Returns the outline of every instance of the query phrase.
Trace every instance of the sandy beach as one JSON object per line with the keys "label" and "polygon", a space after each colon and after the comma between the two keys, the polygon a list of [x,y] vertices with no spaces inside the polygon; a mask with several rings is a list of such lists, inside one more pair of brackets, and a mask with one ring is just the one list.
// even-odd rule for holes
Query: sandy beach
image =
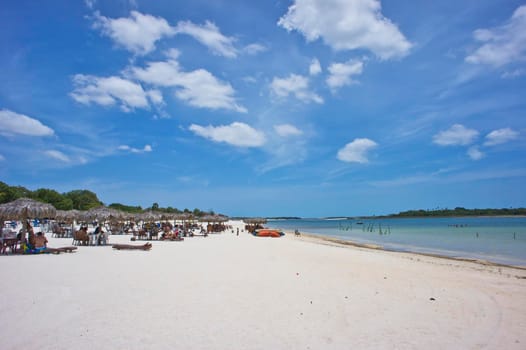
{"label": "sandy beach", "polygon": [[[152,251],[117,251],[109,247],[79,247],[77,252],[57,255],[1,256],[2,272],[0,308],[1,349],[389,349],[526,349],[526,270],[487,265],[405,253],[398,253],[342,245],[305,236],[287,235],[281,238],[258,238],[248,234],[227,232],[203,237],[186,238],[183,242],[153,242]],[[71,239],[51,238],[49,247],[71,245]],[[110,243],[130,243],[130,236],[110,236]]]}

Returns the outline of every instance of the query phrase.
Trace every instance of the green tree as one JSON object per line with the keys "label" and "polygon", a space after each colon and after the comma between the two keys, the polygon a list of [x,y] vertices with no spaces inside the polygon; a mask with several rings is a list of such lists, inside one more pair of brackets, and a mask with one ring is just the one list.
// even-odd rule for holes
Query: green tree
{"label": "green tree", "polygon": [[113,203],[108,206],[108,207],[125,212],[130,213],[138,213],[142,212],[142,207],[140,206],[131,206],[118,203]]}
{"label": "green tree", "polygon": [[88,190],[74,190],[66,193],[65,194],[66,197],[70,198],[73,204],[73,209],[83,210],[87,210],[101,206],[103,203],[98,199],[96,194]]}
{"label": "green tree", "polygon": [[33,198],[40,201],[51,204],[57,209],[64,210],[68,210],[73,209],[73,203],[71,199],[60,193],[54,190],[50,189],[41,188],[33,192]]}
{"label": "green tree", "polygon": [[3,182],[0,181],[0,203],[6,203],[15,200],[13,191],[12,191],[11,187]]}

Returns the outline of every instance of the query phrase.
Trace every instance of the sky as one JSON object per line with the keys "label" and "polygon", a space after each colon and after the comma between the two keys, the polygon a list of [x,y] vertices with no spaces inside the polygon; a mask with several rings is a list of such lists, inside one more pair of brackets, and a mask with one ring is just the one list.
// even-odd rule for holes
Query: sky
{"label": "sky", "polygon": [[50,188],[62,192],[80,189],[93,190],[106,205],[113,203],[209,210],[232,216],[299,216],[304,217],[380,215],[412,209],[526,207],[526,2],[502,0],[424,1],[332,0],[253,1],[231,0],[154,1],[136,0],[4,0],[0,6],[0,180],[12,186],[24,186],[29,189]]}

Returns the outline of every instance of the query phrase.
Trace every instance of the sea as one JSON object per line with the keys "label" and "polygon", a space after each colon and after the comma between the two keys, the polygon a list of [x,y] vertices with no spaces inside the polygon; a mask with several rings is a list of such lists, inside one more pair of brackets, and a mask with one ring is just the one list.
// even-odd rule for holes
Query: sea
{"label": "sea", "polygon": [[526,267],[526,217],[449,217],[447,218],[380,218],[354,219],[342,218],[320,219],[297,219],[269,220],[266,225],[270,228],[292,231],[297,229],[301,232],[326,236],[359,243],[372,244],[378,245],[387,250],[433,254],[457,258],[478,259],[502,264]]}

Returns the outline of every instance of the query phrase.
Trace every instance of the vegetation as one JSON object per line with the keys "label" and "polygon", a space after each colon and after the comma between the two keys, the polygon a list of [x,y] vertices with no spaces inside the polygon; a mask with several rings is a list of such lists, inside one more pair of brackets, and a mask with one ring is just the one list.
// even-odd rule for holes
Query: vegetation
{"label": "vegetation", "polygon": [[457,207],[453,209],[447,209],[419,210],[411,210],[389,215],[386,217],[450,217],[473,216],[511,216],[526,215],[526,208],[513,208],[491,209],[468,209],[461,207]]}
{"label": "vegetation", "polygon": [[[87,210],[102,206],[103,202],[100,201],[95,193],[88,190],[75,190],[61,194],[55,190],[51,189],[41,188],[33,191],[21,186],[10,186],[0,181],[0,204],[10,202],[22,197],[34,199],[43,202],[52,204],[56,209],[65,210],[77,209],[78,210]],[[196,208],[192,211],[188,209],[181,210],[169,206],[165,208],[160,207],[158,203],[153,203],[151,207],[143,209],[141,206],[132,206],[119,203],[112,203],[108,207],[130,213],[140,213],[146,211],[156,211],[166,213],[187,213],[199,217],[206,215],[214,215],[214,210],[204,211]]]}

